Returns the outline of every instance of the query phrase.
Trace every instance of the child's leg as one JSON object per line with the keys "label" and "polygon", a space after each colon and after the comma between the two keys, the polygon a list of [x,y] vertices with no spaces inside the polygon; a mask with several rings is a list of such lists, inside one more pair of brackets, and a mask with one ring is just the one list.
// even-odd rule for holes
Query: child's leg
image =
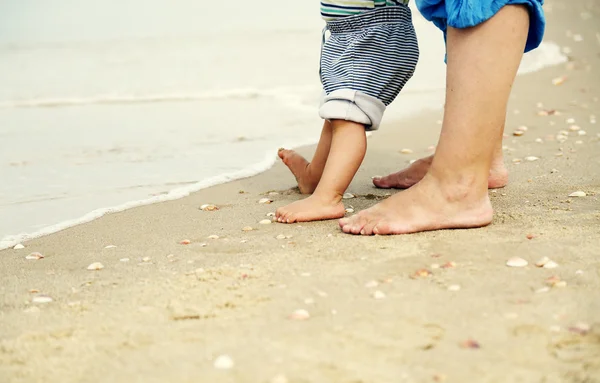
{"label": "child's leg", "polygon": [[307,198],[278,209],[276,215],[278,222],[287,223],[321,220],[339,218],[344,216],[345,211],[342,201],[342,197],[357,171],[366,153],[366,137],[364,125],[349,121],[341,120],[333,120],[330,124],[332,133],[330,149],[321,178],[313,194]]}
{"label": "child's leg", "polygon": [[292,150],[280,149],[278,153],[279,156],[295,177],[299,187],[301,194],[312,194],[316,188],[323,173],[330,149],[332,138],[332,129],[330,121],[325,120],[318,145],[315,153],[310,164],[306,159],[296,152]]}

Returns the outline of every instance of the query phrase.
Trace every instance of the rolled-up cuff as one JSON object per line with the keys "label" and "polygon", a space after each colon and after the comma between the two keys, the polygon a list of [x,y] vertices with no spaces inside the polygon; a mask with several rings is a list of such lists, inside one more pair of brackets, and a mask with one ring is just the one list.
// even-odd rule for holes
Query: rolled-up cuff
{"label": "rolled-up cuff", "polygon": [[323,94],[319,111],[320,117],[327,120],[332,120],[336,119],[350,121],[365,125],[365,130],[377,130],[381,122],[386,107],[384,103],[376,98],[355,90],[345,89],[342,89],[331,92],[329,95]]}

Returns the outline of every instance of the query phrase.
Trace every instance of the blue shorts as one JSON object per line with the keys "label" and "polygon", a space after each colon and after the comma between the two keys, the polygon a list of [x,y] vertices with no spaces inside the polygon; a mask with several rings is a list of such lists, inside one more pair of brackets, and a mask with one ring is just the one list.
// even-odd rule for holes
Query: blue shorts
{"label": "blue shorts", "polygon": [[505,5],[526,5],[529,11],[530,19],[530,23],[528,36],[525,48],[525,52],[535,49],[540,45],[544,34],[545,26],[545,18],[542,6],[544,0],[416,0],[416,4],[419,10],[424,17],[435,24],[446,35],[447,26],[460,29],[476,26],[491,18]]}

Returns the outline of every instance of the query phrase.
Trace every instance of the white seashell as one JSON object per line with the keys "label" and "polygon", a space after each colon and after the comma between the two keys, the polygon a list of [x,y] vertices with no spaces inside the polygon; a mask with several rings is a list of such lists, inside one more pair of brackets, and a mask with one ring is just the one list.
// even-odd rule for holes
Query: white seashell
{"label": "white seashell", "polygon": [[346,193],[343,195],[343,199],[350,199],[355,198],[355,195],[351,193]]}
{"label": "white seashell", "polygon": [[566,76],[563,76],[555,78],[552,80],[552,84],[556,86],[561,84],[566,80]]}
{"label": "white seashell", "polygon": [[511,258],[507,260],[506,265],[510,267],[524,267],[528,265],[528,263],[525,259],[518,257],[511,257]]}
{"label": "white seashell", "polygon": [[32,298],[32,300],[33,303],[49,303],[53,301],[53,300],[50,296],[44,295],[39,295]]}
{"label": "white seashell", "polygon": [[290,314],[289,318],[293,320],[306,320],[310,318],[310,316],[309,312],[303,309],[297,309],[299,310],[295,310],[292,314]]}
{"label": "white seashell", "polygon": [[43,259],[44,257],[41,253],[37,252],[34,252],[24,257],[28,260],[36,260]]}
{"label": "white seashell", "polygon": [[569,130],[574,131],[578,131],[582,129],[577,125],[571,125],[570,127],[569,125]]}
{"label": "white seashell", "polygon": [[104,265],[102,263],[98,262],[95,262],[91,264],[86,268],[89,270],[100,270],[104,268]]}
{"label": "white seashell", "polygon": [[526,162],[527,161],[531,161],[530,162],[539,160],[539,158],[534,156],[527,156],[529,157],[525,157]]}
{"label": "white seashell", "polygon": [[451,285],[446,288],[450,291],[458,291],[462,288],[460,287],[462,286],[454,284],[456,285]]}
{"label": "white seashell", "polygon": [[431,269],[439,269],[440,267],[440,265],[436,263],[432,264],[430,266]]}
{"label": "white seashell", "polygon": [[275,217],[275,213],[271,212],[269,213],[267,213],[266,216],[269,217]]}
{"label": "white seashell", "polygon": [[551,289],[548,287],[543,287],[538,289],[534,292],[539,293],[545,293],[549,291]]}
{"label": "white seashell", "polygon": [[354,209],[352,208],[346,208],[345,211],[347,213],[354,213]]}
{"label": "white seashell", "polygon": [[569,193],[569,197],[585,197],[587,194],[585,192],[581,191],[577,191],[575,192],[574,192],[570,194]]}
{"label": "white seashell", "polygon": [[540,138],[538,138],[534,140],[536,141],[534,142],[539,143],[543,143],[543,140]]}
{"label": "white seashell", "polygon": [[259,204],[269,204],[273,202],[273,201],[268,198],[263,198],[258,201]]}
{"label": "white seashell", "polygon": [[400,152],[400,153],[405,154],[412,154],[413,152],[413,150],[409,149],[402,149]]}
{"label": "white seashell", "polygon": [[242,228],[242,231],[247,232],[255,230],[250,226],[246,226]]}
{"label": "white seashell", "polygon": [[215,211],[220,209],[215,205],[211,204],[203,204],[205,205],[201,205],[200,209],[204,211]]}
{"label": "white seashell", "polygon": [[280,234],[275,237],[275,238],[279,240],[287,239],[286,238],[286,236],[282,234]]}
{"label": "white seashell", "polygon": [[16,250],[24,249],[25,247],[25,246],[19,243],[19,244],[16,245],[12,248]]}
{"label": "white seashell", "polygon": [[559,267],[557,266],[559,265],[555,262],[551,260],[550,260],[544,264],[543,267],[544,268],[551,269]]}
{"label": "white seashell", "polygon": [[209,238],[207,239],[212,239],[214,240],[219,239],[219,236],[217,235],[211,235],[207,237]]}
{"label": "white seashell", "polygon": [[121,257],[120,262],[128,262],[131,260],[128,258],[122,258]]}
{"label": "white seashell", "polygon": [[109,246],[105,246],[104,249],[110,249],[115,248],[118,246],[112,245],[107,245]]}
{"label": "white seashell", "polygon": [[543,267],[546,263],[550,262],[550,259],[547,257],[543,257],[534,264],[538,267]]}
{"label": "white seashell", "polygon": [[372,281],[368,281],[370,282],[365,283],[365,287],[368,288],[373,288],[378,286],[380,284],[377,281],[373,280]]}
{"label": "white seashell", "polygon": [[314,304],[314,299],[312,298],[306,298],[304,301],[305,304],[310,305]]}
{"label": "white seashell", "polygon": [[220,369],[225,370],[230,369],[234,367],[234,362],[232,358],[230,356],[226,355],[220,355],[220,356],[216,358],[213,364],[215,369]]}
{"label": "white seashell", "polygon": [[150,257],[143,257],[141,260],[144,262],[149,262],[151,260]]}
{"label": "white seashell", "polygon": [[581,131],[578,131],[578,135],[583,136],[587,134],[587,132],[583,130],[579,130]]}
{"label": "white seashell", "polygon": [[260,221],[259,220],[259,224],[268,225],[266,224],[271,224],[272,222],[273,221],[269,219],[265,219]]}
{"label": "white seashell", "polygon": [[373,293],[373,297],[376,299],[383,299],[387,296],[381,291],[378,290]]}

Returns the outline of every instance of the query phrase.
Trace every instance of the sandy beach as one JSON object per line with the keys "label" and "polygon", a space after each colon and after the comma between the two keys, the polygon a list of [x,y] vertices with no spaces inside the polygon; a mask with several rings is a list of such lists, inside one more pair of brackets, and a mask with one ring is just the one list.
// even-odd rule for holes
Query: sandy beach
{"label": "sandy beach", "polygon": [[[504,152],[511,179],[507,188],[489,191],[496,214],[492,225],[481,229],[441,231],[390,237],[358,237],[341,234],[336,221],[289,225],[259,223],[281,206],[302,197],[294,190],[294,179],[282,163],[257,176],[208,188],[183,199],[132,209],[24,243],[25,248],[0,251],[0,382],[242,382],[247,383],[370,382],[600,382],[600,123],[600,3],[581,0],[572,2],[547,1],[547,38],[565,48],[569,63],[518,77],[509,105]],[[398,191],[374,189],[370,179],[405,167],[409,161],[429,154],[438,137],[442,110],[399,121],[385,121],[380,131],[370,137],[367,158],[348,191],[356,196],[344,202],[357,212]],[[523,267],[507,267],[510,257],[520,257],[529,263]],[[545,257],[554,262],[539,268],[535,263]],[[213,203],[219,210],[205,211],[200,206]],[[309,156],[315,148],[306,146],[301,152]],[[258,203],[267,197],[273,203]]]}

